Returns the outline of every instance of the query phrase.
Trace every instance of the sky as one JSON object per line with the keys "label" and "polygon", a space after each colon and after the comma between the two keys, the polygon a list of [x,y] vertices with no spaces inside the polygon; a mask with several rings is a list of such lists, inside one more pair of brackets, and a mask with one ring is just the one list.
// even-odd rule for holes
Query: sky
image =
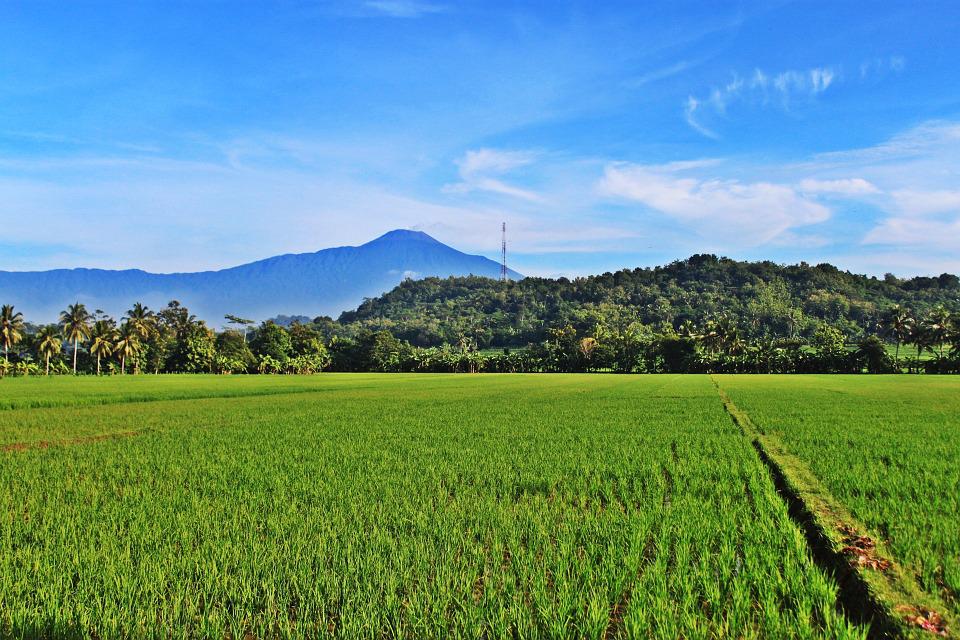
{"label": "sky", "polygon": [[700,252],[785,263],[826,261],[862,274],[908,276],[960,271],[960,2],[945,2],[529,2],[402,0],[306,2],[46,2],[0,2],[0,270],[34,270],[66,267],[141,268],[158,272],[217,269],[280,254],[364,243],[394,228],[420,229],[459,249],[499,259],[500,223],[507,222],[510,267],[528,275],[571,276],[661,264]]}

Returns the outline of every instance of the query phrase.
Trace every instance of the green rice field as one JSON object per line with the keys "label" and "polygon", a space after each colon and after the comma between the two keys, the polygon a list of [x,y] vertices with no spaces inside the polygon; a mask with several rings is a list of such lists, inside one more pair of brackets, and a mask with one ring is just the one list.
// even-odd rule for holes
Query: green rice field
{"label": "green rice field", "polygon": [[720,384],[761,429],[780,438],[787,448],[803,459],[828,489],[881,539],[888,543],[893,554],[917,575],[923,589],[939,595],[955,614],[960,614],[960,378],[953,376],[819,376],[717,376]]}
{"label": "green rice field", "polygon": [[147,376],[0,380],[0,637],[31,638],[865,638],[870,623],[843,604],[838,584],[813,558],[805,537],[752,443],[731,419],[718,395],[717,384],[765,431],[774,432],[889,549],[923,587],[956,613],[960,540],[960,377],[798,376],[431,375],[325,374],[318,376]]}

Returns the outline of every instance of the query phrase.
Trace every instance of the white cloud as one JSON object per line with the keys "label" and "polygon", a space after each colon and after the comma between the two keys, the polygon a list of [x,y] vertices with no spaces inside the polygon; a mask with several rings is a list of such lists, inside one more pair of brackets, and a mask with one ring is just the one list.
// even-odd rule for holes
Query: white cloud
{"label": "white cloud", "polygon": [[755,246],[769,242],[792,228],[822,222],[830,218],[830,210],[822,204],[806,199],[789,186],[764,182],[744,183],[734,180],[707,179],[684,176],[667,166],[650,166],[627,164],[612,164],[607,166],[598,187],[599,193],[642,203],[679,221],[701,236],[713,239],[719,238],[739,246]]}
{"label": "white cloud", "polygon": [[815,67],[803,71],[793,70],[772,74],[758,68],[747,78],[735,74],[730,82],[722,86],[713,88],[707,97],[688,96],[684,109],[685,119],[690,126],[707,137],[719,138],[713,128],[703,122],[703,118],[726,114],[729,106],[736,102],[749,102],[768,105],[774,97],[777,103],[785,107],[798,98],[811,100],[823,93],[839,79],[839,71],[831,67]]}
{"label": "white cloud", "polygon": [[960,216],[956,216],[951,219],[944,220],[907,217],[891,217],[884,220],[867,234],[863,240],[864,244],[901,246],[930,251],[946,251],[955,262],[956,251],[960,251]]}
{"label": "white cloud", "polygon": [[815,176],[818,183],[846,181],[840,176],[854,174],[876,187],[877,192],[860,194],[872,205],[880,209],[882,216],[862,237],[862,244],[887,246],[918,252],[914,257],[924,257],[924,264],[932,264],[937,260],[946,265],[956,261],[952,253],[960,249],[960,191],[956,188],[960,181],[960,123],[947,121],[929,121],[870,147],[816,155],[810,162],[792,167]]}
{"label": "white cloud", "polygon": [[897,205],[903,213],[913,216],[923,216],[927,215],[954,212],[960,214],[960,191],[948,190],[919,191],[910,189],[896,190],[891,194]]}
{"label": "white cloud", "polygon": [[486,191],[534,202],[542,201],[542,197],[535,192],[507,184],[497,177],[534,162],[536,154],[526,151],[507,151],[484,148],[483,149],[467,151],[463,157],[457,161],[461,182],[446,186],[444,191],[458,193],[468,193],[474,191]]}
{"label": "white cloud", "polygon": [[874,194],[879,193],[879,189],[874,185],[868,181],[861,178],[847,178],[843,179],[824,180],[812,179],[805,179],[801,181],[799,186],[801,191],[805,193],[814,193],[833,194],[845,196],[852,196]]}

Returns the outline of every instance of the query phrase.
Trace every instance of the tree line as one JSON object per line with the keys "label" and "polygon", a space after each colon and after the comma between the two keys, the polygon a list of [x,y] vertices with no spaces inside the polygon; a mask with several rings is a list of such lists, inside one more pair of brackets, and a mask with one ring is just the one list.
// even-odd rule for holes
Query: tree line
{"label": "tree line", "polygon": [[[98,310],[91,313],[80,301],[65,307],[56,325],[31,325],[10,305],[0,306],[0,342],[3,348],[0,375],[210,373],[310,374],[326,371],[427,372],[593,372],[644,373],[681,372],[800,373],[888,373],[897,372],[960,373],[960,314],[938,304],[921,316],[900,305],[893,305],[880,314],[874,332],[852,341],[842,328],[821,322],[810,336],[750,336],[730,314],[721,314],[698,324],[688,319],[678,323],[646,324],[621,305],[592,307],[579,316],[578,323],[547,327],[544,339],[517,348],[481,349],[475,337],[461,330],[455,341],[420,347],[383,328],[373,329],[354,323],[339,323],[324,317],[283,326],[271,320],[258,324],[231,314],[224,318],[233,327],[217,332],[177,301],[173,301],[156,312],[136,302],[119,321]],[[914,348],[911,357],[900,357],[905,346]]]}
{"label": "tree line", "polygon": [[708,255],[697,255],[659,267],[626,270],[578,278],[531,278],[505,283],[478,277],[427,278],[406,281],[383,295],[365,300],[356,310],[343,313],[332,328],[343,332],[385,329],[414,345],[424,347],[455,343],[465,334],[482,349],[523,347],[548,340],[550,330],[571,325],[581,337],[590,334],[599,316],[603,322],[639,322],[661,332],[690,323],[699,327],[727,316],[745,340],[812,338],[823,324],[840,330],[848,342],[855,343],[879,332],[879,324],[887,310],[898,304],[921,319],[940,305],[952,312],[960,311],[960,279],[951,274],[904,279],[888,274],[880,279],[843,271],[829,264],[784,266],[768,262],[744,262]]}

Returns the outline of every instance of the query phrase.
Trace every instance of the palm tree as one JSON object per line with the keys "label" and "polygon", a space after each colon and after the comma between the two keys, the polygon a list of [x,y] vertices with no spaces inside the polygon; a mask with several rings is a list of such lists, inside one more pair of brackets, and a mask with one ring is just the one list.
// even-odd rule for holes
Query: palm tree
{"label": "palm tree", "polygon": [[714,353],[718,351],[722,345],[723,339],[720,328],[717,321],[713,319],[708,319],[704,325],[703,331],[699,336],[705,349],[710,353]]}
{"label": "palm tree", "polygon": [[3,305],[0,309],[0,341],[2,341],[4,349],[4,358],[5,362],[9,363],[8,356],[9,348],[19,343],[23,337],[24,327],[23,316],[21,312],[14,312],[14,305]]}
{"label": "palm tree", "polygon": [[[155,326],[156,320],[155,314],[142,304],[137,301],[127,313],[125,320],[130,324],[140,340],[146,340],[151,334]],[[139,362],[135,362],[135,369],[134,374],[139,373]]]}
{"label": "palm tree", "polygon": [[952,315],[951,333],[948,339],[952,346],[952,351],[955,356],[960,356],[960,311]]}
{"label": "palm tree", "polygon": [[696,340],[700,338],[695,325],[692,320],[688,319],[682,322],[677,330],[677,334],[681,337],[687,339]]}
{"label": "palm tree", "polygon": [[938,346],[938,355],[941,360],[943,357],[943,346],[951,332],[951,316],[949,311],[941,304],[933,308],[925,320],[926,328],[929,334],[932,344]]}
{"label": "palm tree", "polygon": [[917,352],[916,362],[918,370],[920,370],[922,353],[926,350],[933,351],[933,343],[931,335],[925,322],[914,322],[911,327],[907,342],[916,346]]}
{"label": "palm tree", "polygon": [[117,339],[114,345],[114,352],[120,356],[121,360],[121,374],[125,373],[125,363],[128,356],[135,356],[140,350],[139,334],[134,326],[130,321],[122,323],[116,336]]}
{"label": "palm tree", "polygon": [[908,311],[898,304],[892,307],[881,321],[881,325],[888,334],[894,337],[896,343],[895,360],[895,365],[898,371],[900,371],[899,362],[899,352],[901,344],[909,338],[915,321],[910,315]]}
{"label": "palm tree", "polygon": [[45,361],[45,375],[49,376],[50,362],[51,356],[59,354],[62,349],[62,340],[60,334],[56,325],[48,325],[41,328],[36,335],[38,353],[44,357]]}
{"label": "palm tree", "polygon": [[73,372],[75,376],[77,372],[77,355],[79,343],[88,339],[90,334],[90,321],[92,317],[88,312],[84,304],[78,302],[68,306],[66,310],[62,311],[60,317],[60,323],[63,330],[63,334],[66,339],[73,342]]}
{"label": "palm tree", "polygon": [[101,358],[110,356],[113,353],[114,345],[115,330],[111,321],[105,320],[98,320],[94,325],[91,335],[92,341],[89,349],[91,354],[95,355],[97,360],[97,375],[101,375]]}

